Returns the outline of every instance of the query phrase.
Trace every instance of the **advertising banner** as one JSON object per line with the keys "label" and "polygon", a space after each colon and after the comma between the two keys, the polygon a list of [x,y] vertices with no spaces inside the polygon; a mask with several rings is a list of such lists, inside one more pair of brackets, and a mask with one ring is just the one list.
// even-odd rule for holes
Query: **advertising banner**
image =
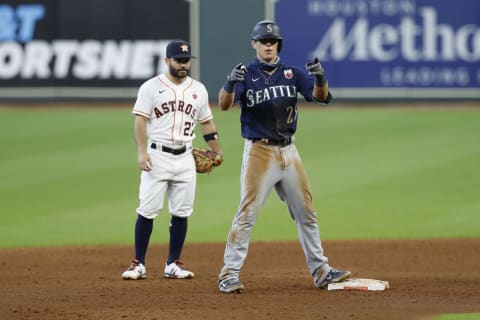
{"label": "advertising banner", "polygon": [[318,57],[327,72],[330,83],[340,97],[351,98],[361,97],[370,98],[480,98],[480,1],[476,0],[301,0],[278,0],[275,9],[275,17],[280,26],[284,41],[281,57],[286,61],[302,66],[313,57]]}
{"label": "advertising banner", "polygon": [[165,65],[163,61],[166,44],[173,38],[189,39],[189,11],[188,2],[175,0],[100,0],[66,0],[10,1],[0,0],[0,98],[30,95],[54,96],[59,95],[66,97],[86,94],[84,88],[101,98],[126,94],[125,88],[136,88],[141,82],[163,71]]}

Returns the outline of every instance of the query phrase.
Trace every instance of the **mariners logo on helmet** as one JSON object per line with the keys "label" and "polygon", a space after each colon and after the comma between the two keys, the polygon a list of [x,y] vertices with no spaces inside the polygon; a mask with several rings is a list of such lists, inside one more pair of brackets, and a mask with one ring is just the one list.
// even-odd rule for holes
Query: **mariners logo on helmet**
{"label": "mariners logo on helmet", "polygon": [[280,52],[282,44],[283,39],[280,33],[280,29],[278,25],[274,21],[268,20],[262,20],[255,25],[253,29],[251,39],[256,41],[264,39],[278,39],[278,52]]}

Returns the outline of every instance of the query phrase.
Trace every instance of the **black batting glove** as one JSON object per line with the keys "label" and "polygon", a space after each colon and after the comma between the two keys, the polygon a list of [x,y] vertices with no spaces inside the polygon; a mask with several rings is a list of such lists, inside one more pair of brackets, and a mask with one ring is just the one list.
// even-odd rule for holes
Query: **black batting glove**
{"label": "black batting glove", "polygon": [[244,81],[245,79],[245,75],[247,71],[247,70],[246,66],[242,63],[239,63],[239,64],[235,66],[227,77],[227,81],[233,84],[238,83],[236,82]]}
{"label": "black batting glove", "polygon": [[322,65],[321,64],[318,59],[319,58],[314,58],[314,59],[306,64],[305,67],[309,75],[311,75],[315,77],[315,83],[320,86],[323,86],[327,81],[325,76],[325,72]]}
{"label": "black batting glove", "polygon": [[247,70],[246,66],[242,63],[238,63],[227,76],[227,81],[224,86],[225,91],[231,93],[234,91],[234,85],[238,82],[244,81]]}

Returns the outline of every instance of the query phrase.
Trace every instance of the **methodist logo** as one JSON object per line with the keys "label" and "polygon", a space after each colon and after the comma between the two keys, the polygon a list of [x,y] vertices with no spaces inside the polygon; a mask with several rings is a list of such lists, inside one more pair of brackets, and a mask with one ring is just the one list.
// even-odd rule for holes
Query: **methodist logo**
{"label": "methodist logo", "polygon": [[367,60],[392,61],[400,57],[408,61],[448,61],[461,60],[469,62],[478,61],[480,57],[480,27],[473,24],[467,24],[455,29],[447,24],[438,24],[436,8],[425,7],[419,9],[421,23],[417,24],[411,15],[402,17],[398,25],[382,24],[372,25],[369,19],[364,17],[358,18],[348,30],[345,18],[336,18],[330,26],[315,50],[314,54],[322,59],[342,60],[349,56],[350,60],[363,61]]}
{"label": "methodist logo", "polygon": [[468,87],[480,83],[480,28],[478,24],[480,13],[468,8],[479,8],[476,0],[465,2],[471,6],[461,7],[456,1],[402,0],[307,0],[307,11],[310,18],[320,22],[322,32],[318,35],[319,41],[309,54],[327,63],[342,63],[343,69],[363,68],[370,71],[355,84],[351,74],[347,80],[339,79],[344,82],[348,81],[350,86],[362,86],[370,79],[370,85],[385,86],[451,86]]}

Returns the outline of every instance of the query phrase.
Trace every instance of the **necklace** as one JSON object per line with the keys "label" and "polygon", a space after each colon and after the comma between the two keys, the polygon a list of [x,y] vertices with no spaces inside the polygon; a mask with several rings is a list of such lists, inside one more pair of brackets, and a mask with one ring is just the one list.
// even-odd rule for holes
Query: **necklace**
{"label": "necklace", "polygon": [[[261,70],[260,74],[261,74],[264,79],[265,86],[269,84],[269,81],[272,76],[276,71],[278,68],[279,67],[275,67],[271,72],[267,72],[266,70]],[[264,75],[266,74],[267,76]]]}
{"label": "necklace", "polygon": [[[259,61],[259,67],[258,65],[259,72],[264,79],[265,86],[266,85],[268,85],[271,77],[276,71],[278,69],[280,58],[277,56],[274,61],[275,62],[270,62],[270,63],[258,60],[256,61]],[[266,74],[267,76],[264,75]]]}

